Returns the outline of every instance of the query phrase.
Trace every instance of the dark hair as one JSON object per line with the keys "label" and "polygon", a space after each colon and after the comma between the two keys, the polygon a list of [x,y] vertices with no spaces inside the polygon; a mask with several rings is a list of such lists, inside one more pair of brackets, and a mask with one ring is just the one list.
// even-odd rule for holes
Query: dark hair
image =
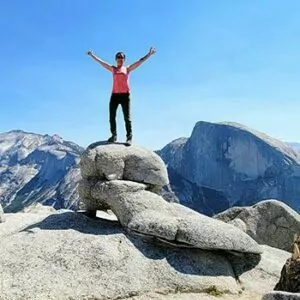
{"label": "dark hair", "polygon": [[115,56],[115,58],[116,60],[118,56],[122,56],[125,60],[126,56],[125,55],[123,52],[117,52]]}

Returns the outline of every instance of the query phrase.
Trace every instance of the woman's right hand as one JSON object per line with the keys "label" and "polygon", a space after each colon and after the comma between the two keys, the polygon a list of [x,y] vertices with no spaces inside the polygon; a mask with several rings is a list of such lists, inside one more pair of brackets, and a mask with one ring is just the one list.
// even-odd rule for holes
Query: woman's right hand
{"label": "woman's right hand", "polygon": [[150,56],[156,53],[156,49],[153,47],[151,47],[149,51],[149,56]]}
{"label": "woman's right hand", "polygon": [[92,56],[93,53],[92,50],[89,50],[87,53],[87,55]]}

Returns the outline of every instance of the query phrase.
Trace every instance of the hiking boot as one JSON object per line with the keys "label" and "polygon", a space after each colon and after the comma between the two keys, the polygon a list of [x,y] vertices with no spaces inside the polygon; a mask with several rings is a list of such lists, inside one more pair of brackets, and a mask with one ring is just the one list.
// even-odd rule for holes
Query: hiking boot
{"label": "hiking boot", "polygon": [[115,135],[113,135],[106,141],[110,143],[115,143],[117,140],[117,136]]}
{"label": "hiking boot", "polygon": [[132,145],[132,137],[130,136],[128,137],[127,138],[127,139],[125,143],[125,145],[129,146]]}

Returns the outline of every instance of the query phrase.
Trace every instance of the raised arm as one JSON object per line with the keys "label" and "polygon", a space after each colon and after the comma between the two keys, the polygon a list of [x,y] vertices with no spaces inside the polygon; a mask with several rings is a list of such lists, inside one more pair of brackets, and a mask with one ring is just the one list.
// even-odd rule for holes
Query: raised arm
{"label": "raised arm", "polygon": [[102,65],[103,67],[112,72],[113,71],[113,67],[107,63],[105,62],[95,55],[94,54],[92,51],[88,51],[88,53],[86,53],[96,61]]}
{"label": "raised arm", "polygon": [[152,55],[156,52],[155,48],[151,47],[149,51],[146,55],[141,58],[136,62],[132,64],[128,67],[128,70],[129,72],[137,68],[138,67]]}

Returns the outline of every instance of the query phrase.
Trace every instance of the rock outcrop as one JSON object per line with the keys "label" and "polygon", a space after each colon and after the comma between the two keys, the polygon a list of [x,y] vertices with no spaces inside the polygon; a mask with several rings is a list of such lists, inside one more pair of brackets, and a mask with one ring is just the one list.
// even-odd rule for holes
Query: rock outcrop
{"label": "rock outcrop", "polygon": [[279,201],[273,200],[266,200],[249,207],[233,207],[213,217],[238,227],[249,235],[260,244],[263,244],[288,251],[291,251],[291,247],[294,238],[294,234],[300,233],[300,215],[285,204]]}
{"label": "rock outcrop", "polygon": [[297,235],[295,235],[294,239],[292,255],[286,262],[282,269],[280,278],[279,282],[275,286],[274,290],[279,291],[283,291],[293,293],[300,293],[300,241],[300,237]]}
{"label": "rock outcrop", "polygon": [[4,212],[2,207],[0,203],[0,223],[4,222],[5,220]]}
{"label": "rock outcrop", "polygon": [[167,171],[162,160],[154,152],[138,147],[128,147],[121,145],[93,144],[83,154],[80,163],[83,179],[79,186],[79,193],[86,205],[87,211],[95,211],[100,209],[109,208],[113,211],[124,228],[130,232],[157,239],[163,242],[177,246],[192,247],[207,250],[218,250],[233,251],[260,254],[260,249],[256,242],[243,232],[233,226],[220,221],[209,218],[179,204],[166,202],[158,193],[161,188],[168,183]]}
{"label": "rock outcrop", "polygon": [[279,281],[276,285],[274,289],[274,290],[279,291],[284,291],[294,293],[300,293],[300,260],[294,260],[293,258],[289,258],[286,262],[281,272],[281,276]]}
{"label": "rock outcrop", "polygon": [[262,300],[300,300],[300,294],[298,293],[279,292],[272,292],[265,294],[262,298]]}
{"label": "rock outcrop", "polygon": [[103,180],[127,180],[146,184],[149,189],[159,192],[161,188],[169,183],[167,172],[162,159],[158,155],[153,152],[143,148],[134,146],[130,147],[126,147],[122,144],[108,144],[105,142],[97,142],[90,145],[81,157],[80,164],[81,175],[85,179],[95,178]]}
{"label": "rock outcrop", "polygon": [[[255,257],[250,254],[239,255],[215,251],[206,251],[195,249],[182,249],[152,244],[147,240],[126,234],[120,224],[107,219],[91,219],[82,214],[67,210],[62,210],[55,212],[50,212],[48,208],[37,207],[34,212],[7,214],[7,221],[0,224],[0,281],[1,299],[10,300],[39,300],[43,299],[54,300],[74,299],[78,300],[95,299],[123,299],[127,297],[147,295],[147,293],[174,294],[179,298],[180,293],[196,293],[210,291],[216,291],[221,294],[234,294],[232,298],[228,295],[227,299],[236,299],[238,293],[252,291],[261,295],[273,289],[274,285],[278,282],[280,271],[289,254],[283,251],[264,246],[260,261],[255,268]],[[144,299],[154,299],[150,297]]]}
{"label": "rock outcrop", "polygon": [[181,203],[202,213],[213,215],[233,206],[252,205],[264,199],[276,199],[284,202],[296,210],[300,210],[300,153],[280,141],[242,125],[234,123],[220,123],[198,122],[195,126],[191,135],[188,139],[181,138],[169,144],[158,152],[168,167],[169,176],[172,189],[179,198]]}

